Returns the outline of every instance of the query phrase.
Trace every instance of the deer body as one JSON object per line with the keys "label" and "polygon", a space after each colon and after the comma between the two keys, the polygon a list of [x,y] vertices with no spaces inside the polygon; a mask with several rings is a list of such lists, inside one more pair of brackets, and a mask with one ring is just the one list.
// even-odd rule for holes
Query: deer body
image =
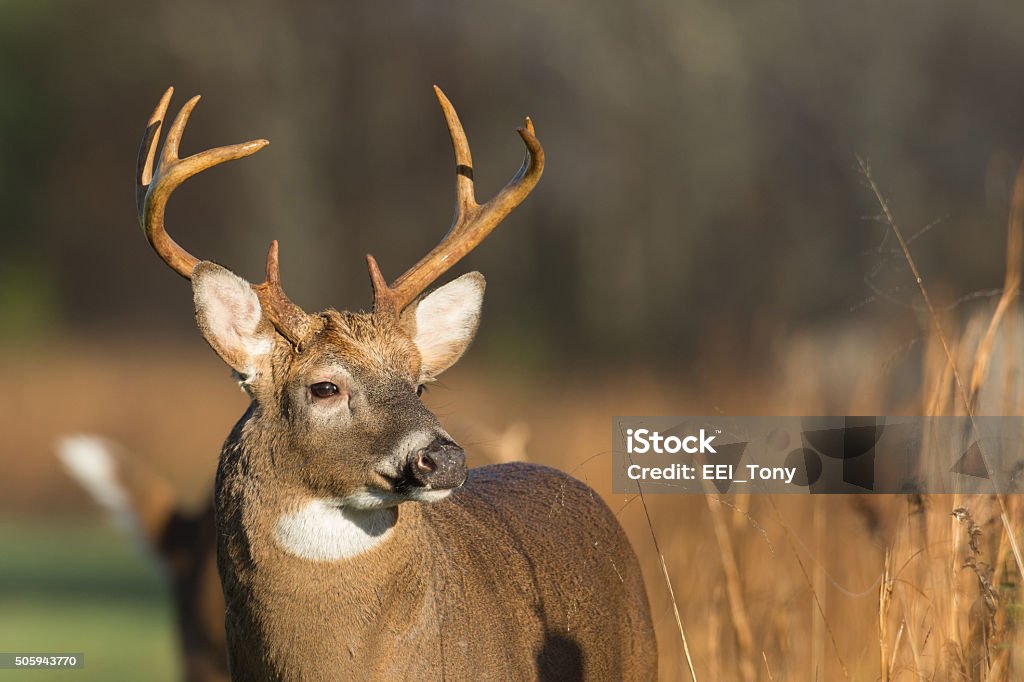
{"label": "deer body", "polygon": [[485,237],[533,189],[543,168],[543,151],[530,123],[519,132],[528,148],[527,160],[511,182],[493,200],[478,206],[472,194],[472,163],[462,127],[448,100],[437,90],[457,155],[457,217],[444,241],[389,286],[373,258],[368,257],[375,304],[372,313],[327,311],[310,315],[288,299],[279,283],[277,242],[270,247],[266,282],[255,286],[219,265],[194,258],[171,240],[163,228],[164,204],[174,188],[195,171],[258,151],[263,141],[210,150],[182,160],[176,154],[193,99],[171,126],[157,169],[152,166],[169,92],[152,118],[139,160],[139,218],[155,250],[178,272],[192,281],[198,327],[213,349],[233,369],[252,402],[221,450],[215,490],[218,566],[225,595],[229,664],[234,680],[417,679],[476,680],[650,680],[656,676],[656,648],[647,599],[636,558],[616,518],[592,490],[569,476],[545,467],[509,463],[468,472],[464,453],[420,399],[421,388],[459,359],[476,333],[484,291],[484,277],[471,272],[423,295],[424,290]]}
{"label": "deer body", "polygon": [[[472,470],[464,487],[441,503],[400,505],[387,538],[372,549],[346,559],[319,561],[293,556],[272,541],[274,513],[259,515],[238,537],[222,536],[220,554],[225,581],[232,672],[237,680],[343,679],[374,680],[632,680],[653,679],[653,634],[647,612],[639,568],[628,542],[603,503],[577,480],[540,466],[508,464]],[[280,514],[294,503],[272,491],[243,490],[217,496],[220,514],[245,516],[249,493]],[[573,533],[537,533],[537,527],[572,529]]]}

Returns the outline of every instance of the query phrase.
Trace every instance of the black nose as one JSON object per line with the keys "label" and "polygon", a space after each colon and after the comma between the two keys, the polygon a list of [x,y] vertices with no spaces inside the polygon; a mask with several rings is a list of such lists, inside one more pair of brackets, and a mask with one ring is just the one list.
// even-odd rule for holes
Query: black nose
{"label": "black nose", "polygon": [[452,441],[444,438],[437,438],[428,446],[412,452],[409,464],[409,471],[415,484],[437,490],[456,488],[465,482],[467,474],[464,450]]}

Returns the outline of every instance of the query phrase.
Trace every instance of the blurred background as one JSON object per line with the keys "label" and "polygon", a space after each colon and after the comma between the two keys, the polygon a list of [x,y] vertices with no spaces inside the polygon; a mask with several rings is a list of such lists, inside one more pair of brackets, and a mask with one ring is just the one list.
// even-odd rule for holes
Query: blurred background
{"label": "blurred background", "polygon": [[[368,308],[371,298],[363,257],[371,251],[393,278],[431,248],[449,225],[454,187],[450,143],[430,85],[440,84],[458,109],[473,148],[478,198],[488,199],[514,174],[524,151],[514,129],[530,114],[547,152],[547,168],[535,193],[456,272],[480,269],[489,281],[482,330],[471,352],[427,398],[478,463],[523,458],[558,466],[593,484],[619,513],[643,563],[659,632],[664,680],[689,678],[652,531],[665,556],[698,674],[707,679],[862,679],[951,671],[943,640],[927,651],[929,609],[896,620],[886,635],[895,652],[888,665],[879,639],[879,579],[906,501],[810,500],[707,502],[698,498],[649,498],[650,526],[638,499],[610,494],[609,419],[615,414],[914,414],[935,409],[945,369],[913,279],[857,163],[867,159],[907,238],[954,346],[971,315],[990,314],[1004,286],[1011,198],[1024,147],[1024,9],[1016,2],[785,2],[657,1],[640,5],[597,1],[451,2],[107,2],[102,4],[9,0],[0,4],[0,599],[0,650],[86,651],[88,663],[77,679],[141,679],[175,679],[183,670],[167,573],[114,529],[53,457],[59,436],[94,432],[124,445],[130,457],[163,476],[183,509],[201,512],[208,503],[217,451],[246,402],[194,328],[190,288],[156,258],[137,227],[133,190],[136,153],[148,116],[168,84],[177,88],[172,112],[192,94],[204,94],[185,137],[183,153],[264,136],[272,145],[251,158],[204,173],[177,191],[168,211],[169,232],[190,251],[260,282],[268,241],[281,240],[283,280],[291,298],[308,310]],[[950,639],[966,651],[973,631],[967,612],[946,619]],[[953,552],[956,524],[942,520]]]}

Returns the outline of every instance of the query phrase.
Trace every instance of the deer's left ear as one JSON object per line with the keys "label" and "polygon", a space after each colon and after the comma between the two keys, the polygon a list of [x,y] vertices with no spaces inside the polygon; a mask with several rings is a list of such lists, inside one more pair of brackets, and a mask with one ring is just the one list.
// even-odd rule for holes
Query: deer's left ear
{"label": "deer's left ear", "polygon": [[276,332],[264,315],[259,299],[250,283],[219,265],[204,261],[195,266],[191,277],[193,288],[197,324],[205,339],[221,358],[246,381],[250,380],[269,362]]}
{"label": "deer's left ear", "polygon": [[478,272],[470,272],[433,291],[404,311],[401,317],[401,325],[412,338],[421,355],[421,374],[424,379],[432,379],[453,365],[463,354],[470,344],[478,328],[486,279]]}

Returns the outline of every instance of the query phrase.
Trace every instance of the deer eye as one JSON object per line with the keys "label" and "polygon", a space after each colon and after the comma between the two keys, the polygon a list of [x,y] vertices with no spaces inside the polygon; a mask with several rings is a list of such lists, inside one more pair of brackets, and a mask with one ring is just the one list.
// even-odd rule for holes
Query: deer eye
{"label": "deer eye", "polygon": [[310,391],[314,397],[320,399],[324,399],[333,397],[339,394],[340,390],[338,386],[331,382],[320,382],[310,385]]}
{"label": "deer eye", "polygon": [[427,387],[423,384],[419,384],[416,389],[417,396],[421,396],[427,391]]}

